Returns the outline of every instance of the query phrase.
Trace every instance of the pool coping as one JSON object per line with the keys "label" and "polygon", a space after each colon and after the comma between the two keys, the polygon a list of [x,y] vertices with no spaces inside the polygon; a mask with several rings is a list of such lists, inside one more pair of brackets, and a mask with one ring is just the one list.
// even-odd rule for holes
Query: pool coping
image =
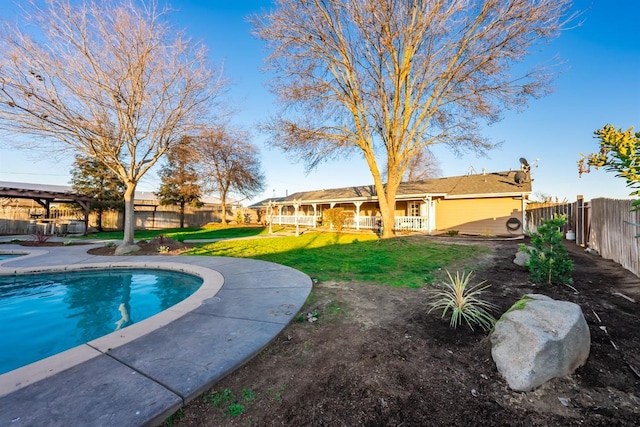
{"label": "pool coping", "polygon": [[[104,257],[87,254],[92,245],[43,249],[1,248],[0,252],[15,251],[29,255],[0,261],[0,274],[7,275],[113,268],[156,268],[193,274],[203,279],[203,285],[191,296],[167,310],[126,328],[0,376],[0,425],[112,425],[125,426],[156,425],[232,371],[256,355],[292,320],[304,303],[312,287],[311,279],[299,271],[277,264],[262,261],[224,257],[173,256],[169,255]],[[95,392],[96,388],[110,390],[109,398]]]}

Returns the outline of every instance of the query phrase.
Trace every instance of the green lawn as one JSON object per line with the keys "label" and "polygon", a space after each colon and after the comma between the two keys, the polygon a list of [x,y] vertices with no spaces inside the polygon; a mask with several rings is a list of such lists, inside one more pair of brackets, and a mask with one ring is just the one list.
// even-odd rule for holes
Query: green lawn
{"label": "green lawn", "polygon": [[[135,230],[135,241],[142,240],[148,240],[161,235],[180,241],[192,239],[211,239],[226,238],[249,237],[267,233],[269,231],[261,226],[230,226],[217,225],[213,226],[190,228],[179,228],[156,230]],[[123,240],[123,231],[117,231],[115,232],[108,232],[94,233],[88,236],[88,238],[95,239],[106,239]]]}
{"label": "green lawn", "polygon": [[[472,268],[473,259],[487,252],[485,248],[469,245],[446,244],[419,237],[399,237],[380,241],[375,234],[357,234],[308,231],[297,237],[293,236],[240,240],[232,240],[200,245],[183,254],[188,255],[244,257],[276,262],[299,270],[318,280],[359,281],[396,286],[419,287],[443,275],[443,269],[454,270],[453,266],[465,265],[467,269]],[[254,226],[229,226],[215,225],[210,227],[135,231],[135,240],[147,240],[163,235],[180,241],[194,239],[220,239],[259,236],[268,234],[267,228]],[[123,239],[123,232],[104,232],[92,234],[89,238],[112,239]]]}
{"label": "green lawn", "polygon": [[295,236],[220,242],[201,245],[184,254],[186,255],[224,256],[252,258],[274,262],[292,267],[322,281],[332,280],[343,281],[361,281],[394,286],[418,287],[431,282],[442,273],[442,269],[457,265],[469,265],[475,257],[486,253],[487,249],[478,246],[445,244],[418,237],[400,237],[379,241],[374,234],[325,233],[308,231],[299,237]]}

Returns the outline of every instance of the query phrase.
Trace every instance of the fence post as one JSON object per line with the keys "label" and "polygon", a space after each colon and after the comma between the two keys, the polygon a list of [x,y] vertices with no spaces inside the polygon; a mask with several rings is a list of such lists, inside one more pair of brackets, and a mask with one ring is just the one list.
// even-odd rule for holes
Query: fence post
{"label": "fence post", "polygon": [[582,195],[577,195],[577,203],[576,226],[576,244],[580,246],[585,246],[585,238],[584,233],[585,235],[584,212],[584,201]]}

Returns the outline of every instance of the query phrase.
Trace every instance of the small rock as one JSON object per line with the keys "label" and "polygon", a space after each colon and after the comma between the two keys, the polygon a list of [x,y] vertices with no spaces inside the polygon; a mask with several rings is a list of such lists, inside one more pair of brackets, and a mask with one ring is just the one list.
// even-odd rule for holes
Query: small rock
{"label": "small rock", "polygon": [[526,266],[530,259],[530,255],[527,252],[520,250],[516,253],[514,260],[512,262],[520,266]]}
{"label": "small rock", "polygon": [[592,248],[587,248],[586,247],[585,252],[592,255],[598,256],[600,255],[598,251]]}

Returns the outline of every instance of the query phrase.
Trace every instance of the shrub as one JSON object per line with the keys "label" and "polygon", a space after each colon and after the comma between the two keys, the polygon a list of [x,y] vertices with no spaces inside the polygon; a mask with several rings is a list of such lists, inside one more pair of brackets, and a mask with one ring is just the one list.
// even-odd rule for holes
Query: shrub
{"label": "shrub", "polygon": [[244,215],[242,211],[238,210],[236,213],[236,220],[237,224],[243,224],[244,222]]}
{"label": "shrub", "polygon": [[323,211],[323,215],[324,221],[328,223],[333,226],[336,231],[340,231],[343,229],[345,222],[349,219],[353,217],[353,213],[346,211],[342,208],[331,208]]}
{"label": "shrub", "polygon": [[34,243],[37,245],[46,243],[50,238],[52,236],[48,235],[41,231],[39,231],[32,235]]}
{"label": "shrub", "polygon": [[472,272],[459,274],[457,271],[454,279],[448,271],[449,282],[445,282],[442,286],[428,291],[429,305],[430,306],[429,313],[434,310],[442,310],[442,317],[444,318],[448,311],[451,310],[451,318],[450,325],[454,329],[464,321],[472,330],[474,325],[480,326],[483,330],[487,331],[492,328],[496,320],[488,311],[497,309],[495,305],[480,298],[482,291],[486,290],[490,285],[483,281],[473,286],[469,287]]}
{"label": "shrub", "polygon": [[531,280],[535,282],[558,283],[572,283],[571,274],[573,270],[573,261],[571,260],[563,243],[563,236],[559,228],[566,223],[566,215],[554,215],[553,219],[542,220],[536,232],[531,234],[531,248],[520,244],[520,249],[529,255],[530,259],[526,265],[530,272]]}

